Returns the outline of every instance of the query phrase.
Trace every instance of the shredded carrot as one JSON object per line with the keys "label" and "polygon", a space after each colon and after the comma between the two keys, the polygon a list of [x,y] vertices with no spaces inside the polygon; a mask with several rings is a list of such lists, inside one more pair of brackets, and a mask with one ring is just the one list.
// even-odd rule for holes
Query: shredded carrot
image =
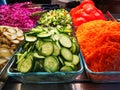
{"label": "shredded carrot", "polygon": [[83,24],[79,26],[76,32],[76,36],[81,49],[87,64],[89,68],[89,69],[95,72],[108,71],[120,71],[120,22],[107,21],[101,20],[95,20]]}

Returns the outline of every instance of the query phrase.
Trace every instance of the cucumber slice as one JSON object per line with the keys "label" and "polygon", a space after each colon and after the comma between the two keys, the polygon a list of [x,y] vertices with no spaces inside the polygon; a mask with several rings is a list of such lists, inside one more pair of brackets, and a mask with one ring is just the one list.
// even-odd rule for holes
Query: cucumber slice
{"label": "cucumber slice", "polygon": [[25,34],[25,40],[29,42],[33,42],[37,40],[37,37],[35,36],[33,36]]}
{"label": "cucumber slice", "polygon": [[52,35],[52,33],[49,33],[44,31],[36,35],[39,37],[43,38],[48,37]]}
{"label": "cucumber slice", "polygon": [[61,54],[65,60],[70,61],[72,61],[73,57],[73,55],[71,51],[69,49],[65,48],[61,48]]}
{"label": "cucumber slice", "polygon": [[54,36],[53,34],[51,38],[55,41],[58,41],[60,38],[60,34],[54,34]]}
{"label": "cucumber slice", "polygon": [[53,53],[53,46],[52,42],[45,42],[41,47],[41,54],[45,56],[49,56],[50,55]]}
{"label": "cucumber slice", "polygon": [[65,35],[61,35],[60,39],[59,40],[60,44],[65,47],[70,48],[72,45],[71,39]]}
{"label": "cucumber slice", "polygon": [[32,71],[35,72],[41,71],[40,70],[39,61],[35,61],[35,63]]}
{"label": "cucumber slice", "polygon": [[38,39],[35,46],[36,46],[36,48],[39,52],[41,49],[41,47],[43,44],[45,42],[40,39]]}
{"label": "cucumber slice", "polygon": [[68,72],[73,71],[72,67],[68,66],[64,66],[59,70],[62,72]]}
{"label": "cucumber slice", "polygon": [[56,59],[56,58],[52,56],[49,56],[45,58],[44,63],[44,67],[45,71],[50,72],[55,72],[59,70],[59,63]]}
{"label": "cucumber slice", "polygon": [[71,53],[76,53],[77,49],[76,51],[77,48],[75,43],[72,43],[72,47],[69,49],[73,52]]}
{"label": "cucumber slice", "polygon": [[53,44],[54,49],[52,55],[54,56],[58,56],[60,54],[60,50],[58,46],[55,44]]}
{"label": "cucumber slice", "polygon": [[17,64],[17,70],[20,71],[20,68],[22,64],[25,59],[21,59],[23,60],[21,61]]}
{"label": "cucumber slice", "polygon": [[22,53],[18,52],[16,55],[17,60],[19,60],[22,55]]}
{"label": "cucumber slice", "polygon": [[77,65],[79,62],[80,61],[78,55],[73,55],[73,58],[72,63],[75,65]]}
{"label": "cucumber slice", "polygon": [[44,59],[46,57],[41,55],[39,55],[36,51],[35,53],[34,51],[33,56],[37,58]]}
{"label": "cucumber slice", "polygon": [[27,50],[29,47],[31,43],[29,42],[26,43],[22,46],[24,50]]}
{"label": "cucumber slice", "polygon": [[33,60],[32,56],[30,56],[26,58],[22,63],[19,69],[19,71],[23,73],[27,73],[27,72],[31,71],[31,70],[33,66]]}
{"label": "cucumber slice", "polygon": [[80,48],[78,43],[75,43],[76,47],[76,53],[75,51],[76,54],[80,53]]}
{"label": "cucumber slice", "polygon": [[76,51],[73,53],[78,54],[80,51],[79,45],[76,38],[74,37],[71,38],[73,43],[76,47]]}
{"label": "cucumber slice", "polygon": [[[27,56],[28,52],[26,51],[18,58],[17,59],[16,65],[17,64],[21,61]],[[19,54],[19,53],[18,52],[18,54]]]}
{"label": "cucumber slice", "polygon": [[44,71],[44,58],[43,60],[39,60],[40,71]]}
{"label": "cucumber slice", "polygon": [[59,48],[60,50],[61,48],[61,46],[59,42],[57,41],[55,42],[56,44]]}
{"label": "cucumber slice", "polygon": [[71,62],[66,61],[64,62],[66,66],[69,66],[73,68],[74,70],[75,68],[75,67],[73,63]]}
{"label": "cucumber slice", "polygon": [[59,62],[63,65],[66,65],[64,63],[64,59],[62,57],[58,56],[58,58]]}
{"label": "cucumber slice", "polygon": [[44,42],[48,42],[49,40],[49,42],[54,41],[50,38],[46,38],[42,39]]}

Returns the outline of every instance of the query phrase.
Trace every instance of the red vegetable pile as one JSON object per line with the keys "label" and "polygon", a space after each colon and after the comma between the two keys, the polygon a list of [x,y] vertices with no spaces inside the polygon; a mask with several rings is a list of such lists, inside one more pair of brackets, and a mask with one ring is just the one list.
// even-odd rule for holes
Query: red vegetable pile
{"label": "red vegetable pile", "polygon": [[72,19],[74,26],[78,26],[82,24],[83,23],[93,20],[97,20],[101,19],[102,20],[106,20],[103,13],[102,12],[102,11],[95,7],[95,5],[93,1],[91,0],[83,0],[80,5],[79,5],[76,7],[72,9],[71,9],[70,13],[72,17]]}
{"label": "red vegetable pile", "polygon": [[4,25],[16,27],[21,28],[30,28],[34,27],[35,24],[39,18],[38,16],[32,17],[30,17],[30,14],[37,11],[41,11],[41,8],[35,8],[31,9],[28,7],[26,6],[29,4],[33,4],[29,2],[25,2],[23,3],[17,3],[10,5],[1,5],[0,8],[0,25]]}
{"label": "red vegetable pile", "polygon": [[120,71],[120,22],[116,22],[101,20],[96,20],[92,21],[89,21],[91,22],[84,23],[78,27],[78,30],[76,32],[76,36],[78,40],[80,47],[84,55],[84,57],[89,68],[91,70],[95,72],[108,71]]}

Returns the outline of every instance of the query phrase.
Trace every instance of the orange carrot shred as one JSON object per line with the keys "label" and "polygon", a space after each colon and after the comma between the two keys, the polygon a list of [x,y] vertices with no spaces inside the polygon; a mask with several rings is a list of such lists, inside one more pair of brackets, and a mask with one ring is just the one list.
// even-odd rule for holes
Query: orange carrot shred
{"label": "orange carrot shred", "polygon": [[93,21],[89,21],[91,22],[84,23],[78,27],[76,33],[75,32],[79,44],[89,69],[95,72],[108,71],[120,71],[120,22],[107,21],[101,20],[95,20]]}

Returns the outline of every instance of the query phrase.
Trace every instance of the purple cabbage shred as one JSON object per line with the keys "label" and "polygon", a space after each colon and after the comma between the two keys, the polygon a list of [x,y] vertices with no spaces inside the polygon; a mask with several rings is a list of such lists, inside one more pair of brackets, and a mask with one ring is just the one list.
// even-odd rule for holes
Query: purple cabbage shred
{"label": "purple cabbage shred", "polygon": [[39,18],[39,16],[37,16],[31,17],[30,14],[37,11],[41,11],[43,9],[39,8],[32,8],[32,9],[29,7],[27,7],[31,4],[32,6],[32,3],[30,2],[25,2],[23,3],[17,3],[9,5],[8,4],[6,5],[1,5],[0,8],[0,25],[4,25],[16,27],[21,28],[30,28],[34,27],[36,23]]}

